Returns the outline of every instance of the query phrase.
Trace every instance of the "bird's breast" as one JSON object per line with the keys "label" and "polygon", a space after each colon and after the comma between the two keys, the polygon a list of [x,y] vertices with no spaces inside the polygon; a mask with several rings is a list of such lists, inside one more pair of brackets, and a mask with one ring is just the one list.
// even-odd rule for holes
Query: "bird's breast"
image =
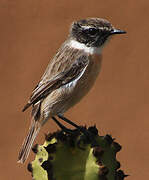
{"label": "bird's breast", "polygon": [[78,82],[78,86],[83,90],[84,90],[84,93],[88,92],[92,86],[93,86],[98,75],[100,71],[101,67],[102,57],[101,55],[96,55],[96,54],[94,55],[90,55],[89,58],[89,64],[85,72]]}

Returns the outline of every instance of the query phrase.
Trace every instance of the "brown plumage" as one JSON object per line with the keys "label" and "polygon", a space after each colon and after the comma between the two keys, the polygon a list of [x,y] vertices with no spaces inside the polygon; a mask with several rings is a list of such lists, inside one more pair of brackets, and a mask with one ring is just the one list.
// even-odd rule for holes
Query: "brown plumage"
{"label": "brown plumage", "polygon": [[[23,144],[19,154],[18,161],[24,163],[28,156],[33,143],[40,129],[50,117],[62,114],[70,108],[77,103],[86,95],[93,85],[95,81],[100,70],[102,57],[101,54],[101,50],[108,37],[116,32],[112,25],[107,21],[102,19],[96,18],[89,18],[91,19],[81,20],[73,23],[71,28],[70,33],[68,38],[58,51],[55,56],[49,64],[46,70],[39,83],[33,91],[29,100],[27,104],[24,106],[23,111],[32,106],[32,118],[30,127],[29,132]],[[119,31],[119,33],[124,31],[117,30],[117,35]]]}
{"label": "brown plumage", "polygon": [[[68,98],[70,96],[68,92],[64,92],[63,88],[67,84],[68,84],[78,77],[81,73],[87,66],[89,62],[88,57],[86,54],[81,51],[71,48],[71,49],[64,45],[61,49],[56,56],[60,55],[61,53],[60,60],[62,60],[64,57],[65,63],[61,65],[61,61],[58,61],[57,62],[57,67],[56,65],[51,63],[47,71],[51,70],[51,76],[43,76],[43,77],[38,85],[34,90],[27,105],[26,104],[23,110],[23,111],[27,109],[28,107],[32,105],[33,106],[32,113],[32,120],[28,135],[22,146],[22,148],[19,154],[19,162],[23,163],[27,157],[31,148],[31,144],[32,144],[40,129],[40,128],[46,121],[49,117],[56,115],[56,111],[59,111],[59,113],[65,111],[64,108],[61,108],[65,101],[63,97],[64,97],[66,93]],[[55,91],[60,88],[62,87],[63,94],[62,92]],[[69,48],[69,53],[65,58],[65,53]],[[70,59],[72,60],[71,64],[66,62]],[[47,109],[47,103],[51,106]],[[66,109],[68,109],[67,106],[66,104]],[[46,97],[49,95],[48,99]],[[50,107],[52,109],[50,110],[49,110]]]}

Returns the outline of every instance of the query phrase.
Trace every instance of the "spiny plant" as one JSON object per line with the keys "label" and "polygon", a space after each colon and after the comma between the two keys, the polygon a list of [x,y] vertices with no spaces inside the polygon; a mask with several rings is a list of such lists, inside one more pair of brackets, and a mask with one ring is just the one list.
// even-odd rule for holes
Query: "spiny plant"
{"label": "spiny plant", "polygon": [[83,127],[89,135],[88,136],[75,129],[70,133],[65,133],[62,131],[58,131],[52,134],[46,135],[45,141],[43,145],[36,145],[33,147],[33,151],[36,155],[35,160],[28,164],[28,169],[32,174],[33,180],[123,180],[126,176],[123,171],[119,169],[121,164],[117,161],[116,156],[117,152],[121,151],[121,147],[110,135],[102,136],[98,136],[98,131],[95,126],[87,129]]}

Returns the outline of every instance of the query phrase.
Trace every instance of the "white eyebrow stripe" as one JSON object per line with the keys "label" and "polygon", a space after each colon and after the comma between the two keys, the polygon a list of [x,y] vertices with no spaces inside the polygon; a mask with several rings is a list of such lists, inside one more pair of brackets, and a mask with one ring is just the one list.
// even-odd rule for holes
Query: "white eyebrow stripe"
{"label": "white eyebrow stripe", "polygon": [[[88,29],[93,28],[98,29],[96,27],[90,26],[80,26],[84,29]],[[109,28],[107,27],[98,27],[99,30],[104,30],[109,31]]]}
{"label": "white eyebrow stripe", "polygon": [[94,28],[96,27],[88,26],[80,26],[84,29],[87,29]]}

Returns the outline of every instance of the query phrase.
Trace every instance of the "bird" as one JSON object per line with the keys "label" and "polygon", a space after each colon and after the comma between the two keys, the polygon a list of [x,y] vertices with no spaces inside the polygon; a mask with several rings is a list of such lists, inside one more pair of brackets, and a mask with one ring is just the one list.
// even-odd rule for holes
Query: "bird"
{"label": "bird", "polygon": [[102,61],[102,51],[105,46],[111,37],[117,34],[122,34],[126,33],[126,31],[115,28],[108,20],[100,18],[88,18],[74,21],[71,25],[68,37],[58,50],[56,54],[49,63],[44,73],[39,82],[33,91],[27,103],[22,110],[23,112],[31,106],[32,106],[31,119],[31,124],[27,135],[20,150],[18,158],[18,163],[24,163],[28,157],[34,141],[41,128],[49,119],[53,118],[57,124],[63,127],[57,120],[56,117],[58,117],[64,120],[73,125],[75,124],[64,117],[64,113],[69,109],[79,102],[89,91],[92,88],[101,69]]}

